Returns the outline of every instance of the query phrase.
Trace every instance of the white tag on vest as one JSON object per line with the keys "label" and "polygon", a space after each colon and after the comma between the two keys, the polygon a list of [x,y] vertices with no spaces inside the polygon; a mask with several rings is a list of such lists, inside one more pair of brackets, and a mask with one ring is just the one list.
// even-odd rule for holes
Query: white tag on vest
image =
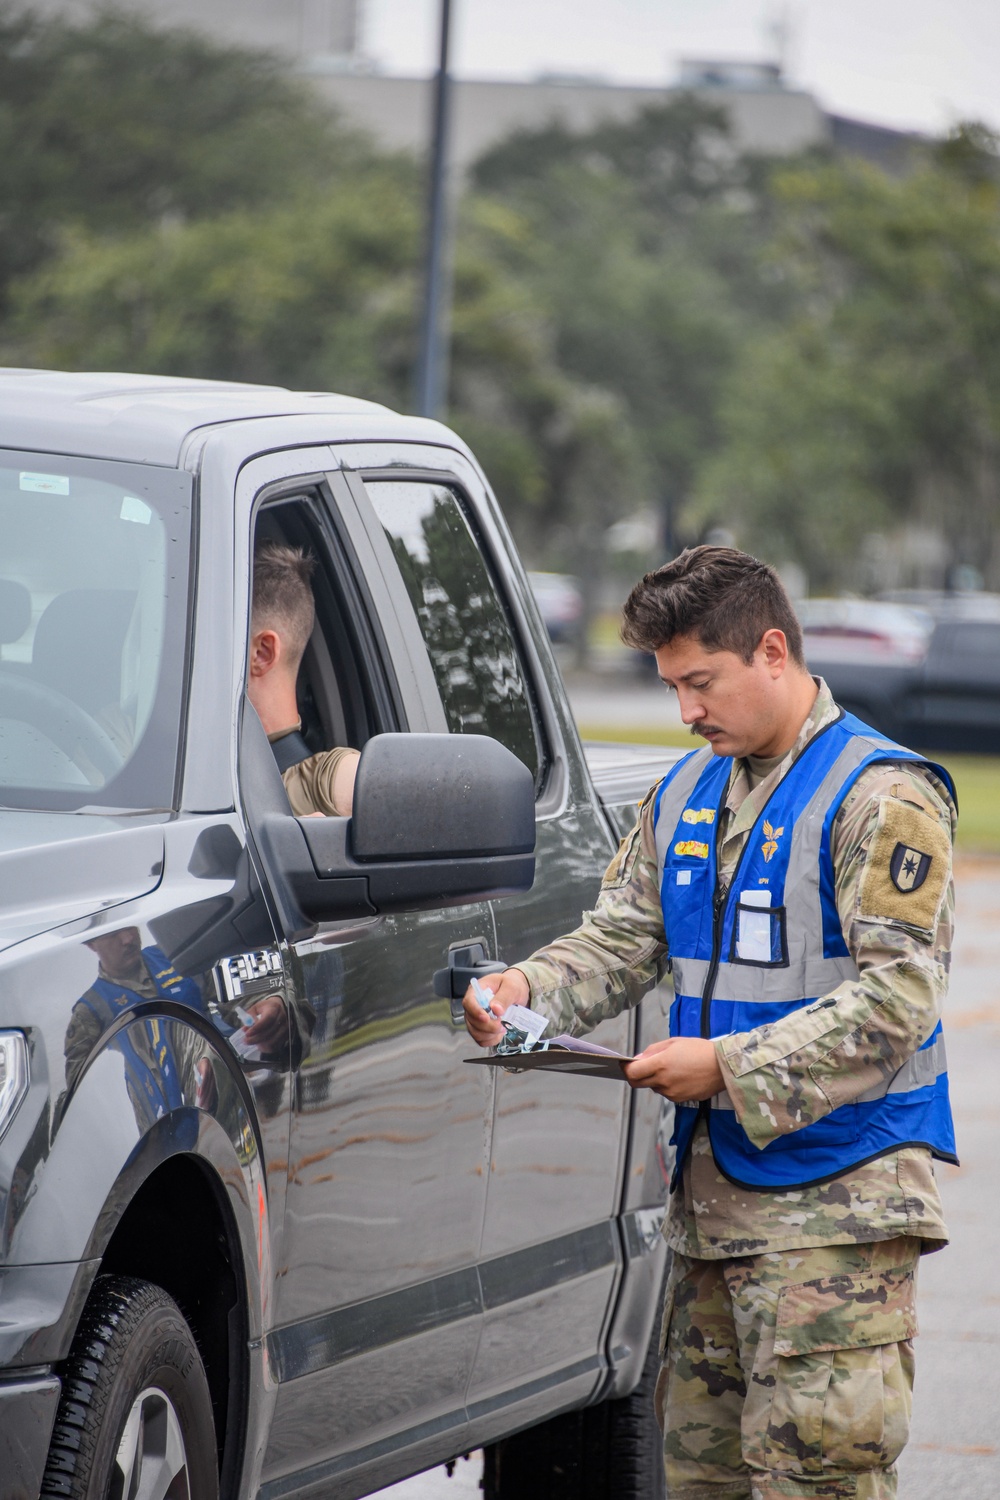
{"label": "white tag on vest", "polygon": [[[768,963],[772,962],[771,939],[771,915],[764,910],[759,913],[739,909],[738,914],[738,927],[736,949],[738,959],[753,963]],[[771,892],[767,890],[743,890],[739,897],[740,907],[752,907],[767,908],[771,907]]]}

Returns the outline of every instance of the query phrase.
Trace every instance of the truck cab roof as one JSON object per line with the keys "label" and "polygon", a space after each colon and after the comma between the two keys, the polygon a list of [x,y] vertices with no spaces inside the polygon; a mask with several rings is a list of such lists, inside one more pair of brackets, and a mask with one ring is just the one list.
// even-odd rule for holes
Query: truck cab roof
{"label": "truck cab roof", "polygon": [[[257,419],[314,417],[350,419],[356,434],[359,419],[374,418],[373,428],[390,428],[394,436],[419,424],[419,436],[441,440],[439,424],[399,416],[377,403],[334,393],[293,391],[280,387],[164,376],[92,372],[70,373],[28,369],[0,368],[0,447],[55,452],[176,467],[181,464],[185,446],[195,432],[220,425]],[[331,427],[329,441],[337,435]]]}

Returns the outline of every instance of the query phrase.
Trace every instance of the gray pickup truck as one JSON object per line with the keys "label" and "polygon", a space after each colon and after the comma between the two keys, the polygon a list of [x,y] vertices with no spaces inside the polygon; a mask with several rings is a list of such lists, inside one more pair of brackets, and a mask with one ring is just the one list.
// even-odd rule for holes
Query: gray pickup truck
{"label": "gray pickup truck", "polygon": [[[344,397],[145,377],[5,371],[0,376],[0,1484],[3,1500],[256,1500],[361,1495],[482,1445],[493,1500],[655,1497],[663,1488],[650,1406],[668,1129],[657,1097],[608,1080],[473,1068],[459,1000],[469,979],[575,926],[640,798],[673,753],[598,747],[588,768],[525,576],[485,479],[465,445],[444,427]],[[307,547],[315,559],[317,623],[298,682],[304,736],[311,748],[352,745],[362,751],[352,818],[294,818],[266,735],[244,696],[253,547],[263,537]],[[665,1034],[668,993],[654,990],[636,1010],[598,1028],[595,1039],[630,1052]]]}

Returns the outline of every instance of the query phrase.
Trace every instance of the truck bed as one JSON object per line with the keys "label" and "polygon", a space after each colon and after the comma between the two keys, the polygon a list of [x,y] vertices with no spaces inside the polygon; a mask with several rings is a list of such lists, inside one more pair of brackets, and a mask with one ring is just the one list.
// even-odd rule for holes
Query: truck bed
{"label": "truck bed", "polygon": [[633,826],[639,804],[649,790],[687,751],[678,747],[589,741],[584,743],[584,751],[594,786],[621,837]]}

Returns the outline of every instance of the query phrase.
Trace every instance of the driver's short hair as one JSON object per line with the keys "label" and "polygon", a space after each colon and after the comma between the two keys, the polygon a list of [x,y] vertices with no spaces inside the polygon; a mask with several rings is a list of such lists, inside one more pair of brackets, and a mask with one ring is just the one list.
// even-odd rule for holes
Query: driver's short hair
{"label": "driver's short hair", "polygon": [[289,656],[289,663],[297,668],[313,630],[315,610],[311,581],[316,561],[301,548],[273,541],[263,541],[256,547],[254,556],[251,628],[254,633],[263,629],[273,629],[278,633]]}

